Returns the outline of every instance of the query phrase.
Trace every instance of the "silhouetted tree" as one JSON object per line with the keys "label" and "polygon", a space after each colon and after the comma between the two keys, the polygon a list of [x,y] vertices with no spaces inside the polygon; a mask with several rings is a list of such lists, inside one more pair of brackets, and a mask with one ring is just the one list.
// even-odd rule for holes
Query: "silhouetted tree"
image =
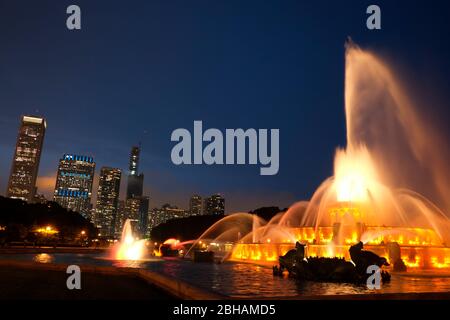
{"label": "silhouetted tree", "polygon": [[[156,241],[161,242],[170,238],[175,238],[181,241],[184,241],[196,239],[212,225],[224,217],[224,215],[203,215],[199,216],[195,216],[170,220],[153,228],[151,234],[151,238]],[[277,207],[264,207],[248,212],[254,214],[255,214],[267,221],[268,221],[273,217],[280,212],[286,211],[288,209],[280,209]]]}
{"label": "silhouetted tree", "polygon": [[54,202],[48,202],[43,204],[39,203],[34,204],[25,202],[21,200],[2,197],[0,195],[0,226],[6,227],[4,231],[0,231],[0,242],[19,241],[27,240],[32,242],[36,241],[35,229],[39,227],[51,226],[59,231],[56,241],[61,242],[76,238],[84,230],[86,234],[92,236],[96,235],[97,231],[94,225],[77,212],[69,211]]}

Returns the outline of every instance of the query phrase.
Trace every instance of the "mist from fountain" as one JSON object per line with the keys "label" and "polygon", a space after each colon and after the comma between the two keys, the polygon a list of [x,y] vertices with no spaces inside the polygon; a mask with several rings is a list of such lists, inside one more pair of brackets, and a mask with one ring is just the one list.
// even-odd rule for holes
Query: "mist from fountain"
{"label": "mist from fountain", "polygon": [[190,255],[193,248],[207,249],[210,243],[216,243],[215,240],[219,239],[221,243],[235,243],[239,242],[242,234],[249,234],[253,228],[253,224],[255,223],[253,215],[246,213],[235,213],[227,216],[218,221],[201,234],[199,238],[195,240],[185,255],[186,257]]}

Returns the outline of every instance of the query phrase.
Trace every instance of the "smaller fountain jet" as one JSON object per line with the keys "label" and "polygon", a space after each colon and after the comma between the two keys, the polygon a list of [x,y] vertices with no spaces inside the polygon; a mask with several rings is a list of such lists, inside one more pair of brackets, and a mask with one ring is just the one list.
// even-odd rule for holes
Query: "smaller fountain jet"
{"label": "smaller fountain jet", "polygon": [[145,241],[144,239],[140,240],[136,239],[133,235],[131,220],[127,219],[125,222],[122,233],[121,240],[113,249],[113,259],[118,260],[142,260],[144,257],[146,252]]}

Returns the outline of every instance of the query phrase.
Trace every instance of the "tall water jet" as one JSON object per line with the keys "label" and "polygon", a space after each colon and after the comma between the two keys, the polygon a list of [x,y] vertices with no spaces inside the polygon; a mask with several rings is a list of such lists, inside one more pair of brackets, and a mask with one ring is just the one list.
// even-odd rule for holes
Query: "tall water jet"
{"label": "tall water jet", "polygon": [[393,188],[407,188],[424,194],[435,202],[448,214],[450,210],[450,200],[448,196],[450,189],[450,171],[448,165],[450,158],[448,145],[432,125],[424,122],[420,112],[427,112],[427,107],[418,108],[405,93],[399,81],[395,77],[388,66],[375,55],[360,48],[350,41],[346,47],[345,107],[347,134],[347,152],[351,152],[363,145],[369,150],[381,182]]}
{"label": "tall water jet", "polygon": [[416,108],[408,98],[386,64],[373,54],[363,50],[350,41],[346,45],[345,107],[347,131],[347,146],[343,149],[337,149],[334,162],[334,175],[321,184],[310,200],[297,203],[285,213],[261,227],[271,231],[271,238],[265,237],[266,230],[258,240],[263,244],[254,244],[254,237],[244,236],[231,255],[232,259],[273,261],[274,257],[284,254],[292,245],[286,245],[292,234],[294,239],[308,244],[307,254],[314,256],[348,256],[348,246],[363,240],[377,253],[389,256],[390,243],[394,242],[401,246],[402,258],[411,267],[450,267],[450,222],[444,211],[449,214],[450,174],[446,164],[450,162],[448,151],[438,146],[444,144],[436,131],[424,123]]}
{"label": "tall water jet", "polygon": [[257,231],[260,227],[260,223],[257,215],[255,214],[253,215],[252,232],[252,239],[253,243],[255,243],[259,242]]}
{"label": "tall water jet", "polygon": [[140,240],[134,237],[133,233],[132,224],[132,220],[127,219],[124,224],[123,228],[120,242],[115,245],[112,250],[112,258],[116,260],[141,260],[145,257],[146,251],[145,240],[143,239]]}

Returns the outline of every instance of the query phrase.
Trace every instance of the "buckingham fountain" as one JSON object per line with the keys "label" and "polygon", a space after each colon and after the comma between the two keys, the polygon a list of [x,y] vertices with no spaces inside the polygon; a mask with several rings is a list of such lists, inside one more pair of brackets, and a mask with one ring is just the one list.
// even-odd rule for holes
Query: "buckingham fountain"
{"label": "buckingham fountain", "polygon": [[[317,188],[310,200],[298,202],[266,221],[255,214],[237,213],[228,215],[212,225],[197,239],[181,242],[176,239],[169,239],[157,247],[149,247],[147,242],[134,237],[130,220],[125,224],[121,241],[114,245],[109,259],[137,262],[139,266],[189,280],[194,279],[206,288],[218,285],[223,292],[245,296],[261,291],[263,296],[313,294],[368,293],[354,283],[364,283],[368,278],[367,268],[375,265],[380,268],[381,281],[391,283],[383,289],[387,292],[406,292],[410,290],[424,292],[448,292],[450,268],[450,221],[446,214],[450,213],[448,155],[438,131],[427,126],[417,107],[411,101],[387,64],[371,52],[366,51],[349,41],[346,46],[345,105],[347,136],[347,146],[336,150],[334,161],[334,173]],[[284,276],[288,274],[302,280],[299,289],[298,282],[285,281],[271,274]],[[192,264],[189,259],[198,262],[232,262],[222,265]],[[328,283],[324,286],[315,287],[316,281]],[[412,277],[416,280],[404,282]],[[187,259],[173,259],[179,256]]]}
{"label": "buckingham fountain", "polygon": [[388,66],[377,56],[360,48],[349,40],[346,45],[345,107],[347,132],[347,147],[337,149],[334,161],[334,175],[323,182],[308,201],[301,201],[267,221],[247,213],[238,213],[227,216],[206,230],[185,255],[191,257],[196,250],[213,251],[218,259],[272,265],[294,248],[296,243],[304,246],[304,257],[315,258],[323,257],[351,261],[350,247],[358,245],[386,259],[392,269],[398,271],[432,269],[450,269],[450,222],[445,213],[449,213],[450,175],[443,141],[433,129],[426,126],[414,105],[408,97]]}

